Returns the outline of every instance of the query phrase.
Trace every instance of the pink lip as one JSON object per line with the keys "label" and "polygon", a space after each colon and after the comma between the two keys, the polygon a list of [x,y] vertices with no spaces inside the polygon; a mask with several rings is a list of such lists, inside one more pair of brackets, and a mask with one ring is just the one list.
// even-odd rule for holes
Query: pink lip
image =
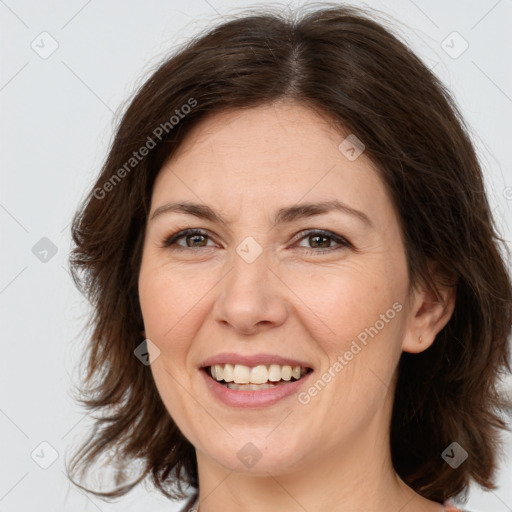
{"label": "pink lip", "polygon": [[209,376],[205,370],[199,370],[205,380],[206,385],[215,397],[225,404],[229,406],[245,408],[253,408],[270,406],[283,399],[293,394],[297,393],[300,387],[304,386],[309,377],[314,372],[309,372],[300,379],[286,384],[281,384],[269,389],[258,391],[239,391],[230,389],[224,386]]}
{"label": "pink lip", "polygon": [[251,367],[263,364],[264,365],[276,364],[281,365],[300,366],[306,368],[311,368],[311,366],[302,361],[286,358],[271,354],[266,354],[244,355],[233,353],[220,353],[209,358],[200,364],[199,367],[203,368],[208,366],[212,366],[216,364],[242,364]]}

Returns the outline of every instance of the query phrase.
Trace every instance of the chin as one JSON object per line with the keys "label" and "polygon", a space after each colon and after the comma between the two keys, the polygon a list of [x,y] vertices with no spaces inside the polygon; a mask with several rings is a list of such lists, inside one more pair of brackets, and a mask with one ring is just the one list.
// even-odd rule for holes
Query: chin
{"label": "chin", "polygon": [[304,449],[304,443],[291,443],[289,439],[281,439],[277,436],[273,439],[268,438],[268,428],[261,436],[247,435],[241,435],[231,438],[221,447],[217,444],[214,450],[208,449],[203,452],[219,465],[230,471],[250,474],[254,476],[264,476],[282,474],[296,468],[303,455],[295,448],[296,444]]}

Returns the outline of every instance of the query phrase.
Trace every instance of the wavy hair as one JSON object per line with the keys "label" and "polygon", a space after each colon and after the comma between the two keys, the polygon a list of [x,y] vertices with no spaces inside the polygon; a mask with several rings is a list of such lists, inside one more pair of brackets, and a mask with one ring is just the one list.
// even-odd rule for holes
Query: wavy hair
{"label": "wavy hair", "polygon": [[[74,282],[92,305],[86,349],[86,370],[80,400],[89,411],[99,413],[89,437],[76,452],[67,475],[78,487],[105,498],[119,497],[147,478],[171,500],[187,497],[183,485],[199,488],[195,449],[181,433],[163,405],[149,369],[133,355],[142,340],[143,321],[137,287],[144,233],[154,181],[164,162],[171,157],[191,128],[207,115],[226,110],[252,108],[288,98],[322,113],[341,128],[356,135],[366,145],[365,154],[375,165],[397,211],[405,243],[411,286],[421,281],[437,289],[430,265],[434,261],[456,280],[456,303],[453,315],[430,348],[418,354],[401,354],[390,431],[391,460],[398,475],[420,495],[440,503],[467,490],[471,480],[493,490],[501,430],[508,428],[502,413],[508,405],[499,391],[500,378],[511,372],[508,340],[512,319],[512,287],[499,237],[486,196],[482,173],[468,128],[450,93],[426,65],[372,11],[350,6],[325,5],[310,12],[286,15],[273,9],[246,13],[200,33],[159,65],[132,98],[118,124],[100,175],[73,217],[70,266]],[[115,458],[115,489],[108,492],[95,491],[72,480],[87,473],[102,454],[109,452]],[[454,471],[440,455],[455,440],[471,455]],[[131,480],[126,468],[135,461],[142,463],[139,474]]]}

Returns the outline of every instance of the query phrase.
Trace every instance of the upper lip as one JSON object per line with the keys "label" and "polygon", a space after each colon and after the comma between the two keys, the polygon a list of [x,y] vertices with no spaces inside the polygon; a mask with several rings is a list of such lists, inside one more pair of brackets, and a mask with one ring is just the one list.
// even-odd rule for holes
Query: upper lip
{"label": "upper lip", "polygon": [[304,368],[311,368],[311,365],[303,361],[298,360],[273,354],[261,354],[247,355],[232,353],[219,353],[203,361],[199,366],[202,368],[212,366],[216,364],[240,364],[252,367],[259,365],[267,365],[274,364],[281,365],[300,366]]}

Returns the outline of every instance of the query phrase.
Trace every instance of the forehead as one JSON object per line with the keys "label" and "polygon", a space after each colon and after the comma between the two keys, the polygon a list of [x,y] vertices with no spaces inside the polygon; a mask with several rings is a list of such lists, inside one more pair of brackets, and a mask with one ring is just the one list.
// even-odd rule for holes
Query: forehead
{"label": "forehead", "polygon": [[345,140],[349,133],[344,133],[328,119],[304,106],[291,101],[253,108],[212,114],[201,120],[189,133],[171,159],[165,163],[156,180],[153,195],[153,205],[166,200],[179,199],[201,200],[229,214],[231,209],[238,212],[242,209],[267,207],[272,209],[302,201],[321,201],[339,199],[378,218],[392,208],[384,186],[373,164],[362,152],[356,159],[347,157]]}
{"label": "forehead", "polygon": [[[273,104],[247,109],[232,110],[210,114],[199,122],[187,136],[173,156],[172,161],[188,162],[193,161],[215,168],[218,160],[211,160],[212,155],[221,158],[223,169],[231,169],[229,160],[233,159],[241,171],[252,163],[271,163],[274,168],[276,164],[283,170],[294,170],[285,165],[288,159],[296,164],[306,158],[306,163],[317,160],[323,163],[334,156],[338,157],[338,144],[344,138],[328,119],[313,110],[295,102],[282,101]],[[245,166],[240,166],[240,158],[245,160]],[[299,171],[307,166],[301,165],[295,168]],[[261,173],[265,172],[265,168],[261,168]]]}

